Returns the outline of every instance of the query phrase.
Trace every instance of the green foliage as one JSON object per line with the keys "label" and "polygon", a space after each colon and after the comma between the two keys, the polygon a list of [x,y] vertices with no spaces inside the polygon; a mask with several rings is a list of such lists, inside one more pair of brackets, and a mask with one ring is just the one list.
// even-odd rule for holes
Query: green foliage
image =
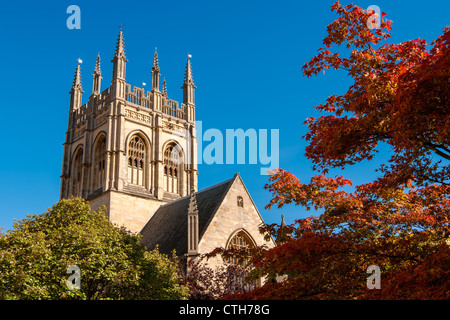
{"label": "green foliage", "polygon": [[[178,262],[173,258],[159,253],[158,249],[148,252],[140,242],[139,236],[117,227],[108,221],[105,216],[105,207],[93,212],[84,200],[76,198],[67,200],[61,200],[45,213],[40,215],[30,215],[14,224],[14,229],[0,235],[0,299],[185,299],[187,295],[187,288],[181,285],[178,273]],[[67,273],[67,269],[71,264],[80,267],[80,289],[71,290],[66,286],[67,279],[72,275]]]}

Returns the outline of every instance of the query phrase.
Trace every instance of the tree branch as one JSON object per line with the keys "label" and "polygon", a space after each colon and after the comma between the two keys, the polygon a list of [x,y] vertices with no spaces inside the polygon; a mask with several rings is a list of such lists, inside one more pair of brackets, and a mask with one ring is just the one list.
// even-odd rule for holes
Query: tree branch
{"label": "tree branch", "polygon": [[[438,155],[448,160],[450,160],[450,150],[443,145],[441,144],[434,144],[431,142],[426,141],[425,143],[424,141],[424,145],[435,152]],[[442,151],[437,148],[443,149],[443,151]],[[444,153],[447,152],[448,154]]]}

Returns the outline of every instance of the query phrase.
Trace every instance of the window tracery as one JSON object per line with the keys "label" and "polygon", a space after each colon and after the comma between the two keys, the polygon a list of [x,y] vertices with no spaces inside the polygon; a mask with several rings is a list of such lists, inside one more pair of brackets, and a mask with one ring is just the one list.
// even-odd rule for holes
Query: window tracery
{"label": "window tracery", "polygon": [[166,146],[164,153],[163,163],[164,169],[163,168],[164,175],[164,190],[173,193],[179,194],[181,190],[181,178],[178,173],[182,172],[183,160],[183,155],[182,151],[180,147],[174,143],[171,143]]}
{"label": "window tracery", "polygon": [[82,185],[82,168],[83,154],[83,150],[84,149],[80,148],[74,157],[73,163],[72,178],[72,193],[71,191],[72,196],[77,197],[81,197]]}
{"label": "window tracery", "polygon": [[128,183],[143,186],[145,186],[145,161],[146,149],[144,141],[139,135],[135,135],[129,140],[128,151]]}
{"label": "window tracery", "polygon": [[106,151],[106,136],[102,136],[97,143],[94,153],[94,169],[93,180],[94,178],[93,189],[94,191],[103,186],[103,185],[105,178]]}

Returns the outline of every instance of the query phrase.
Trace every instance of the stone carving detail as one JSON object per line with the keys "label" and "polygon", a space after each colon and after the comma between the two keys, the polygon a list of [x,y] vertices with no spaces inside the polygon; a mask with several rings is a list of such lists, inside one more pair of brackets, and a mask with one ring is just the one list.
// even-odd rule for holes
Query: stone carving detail
{"label": "stone carving detail", "polygon": [[125,111],[125,115],[128,119],[129,118],[137,120],[150,124],[152,123],[152,119],[151,116],[139,113],[139,112],[126,109]]}
{"label": "stone carving detail", "polygon": [[163,121],[163,129],[169,130],[176,131],[184,132],[185,128],[183,126],[172,123],[167,121]]}

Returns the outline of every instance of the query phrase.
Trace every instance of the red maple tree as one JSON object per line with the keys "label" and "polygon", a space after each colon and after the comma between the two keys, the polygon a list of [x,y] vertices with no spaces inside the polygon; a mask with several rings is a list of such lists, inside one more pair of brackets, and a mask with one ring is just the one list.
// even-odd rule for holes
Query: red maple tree
{"label": "red maple tree", "polygon": [[[379,29],[369,29],[366,21],[373,18],[374,11],[364,10],[355,5],[342,6],[338,1],[330,8],[340,16],[327,27],[328,34],[323,40],[324,48],[303,67],[303,75],[310,77],[330,68],[345,70],[354,81],[345,94],[328,96],[326,102],[315,108],[325,115],[306,119],[309,130],[304,137],[309,143],[306,149],[306,157],[311,159],[318,173],[306,185],[292,174],[280,169],[273,173],[265,187],[274,196],[266,208],[270,208],[275,205],[279,208],[291,203],[322,212],[319,216],[296,220],[294,224],[286,227],[275,225],[266,226],[261,229],[278,238],[278,245],[274,249],[262,250],[252,258],[254,277],[280,275],[288,275],[287,281],[271,282],[253,291],[227,297],[244,299],[450,299],[450,110],[449,106],[450,70],[450,27],[445,28],[440,36],[429,45],[423,38],[395,44],[384,43],[390,36],[391,23],[382,12]],[[346,167],[374,157],[380,144],[391,146],[392,156],[377,169],[379,175],[375,180],[356,186],[352,192],[344,191],[344,187],[353,185],[351,181],[341,176],[327,177],[330,169]],[[375,264],[381,269],[381,289],[367,289],[367,267]]]}

